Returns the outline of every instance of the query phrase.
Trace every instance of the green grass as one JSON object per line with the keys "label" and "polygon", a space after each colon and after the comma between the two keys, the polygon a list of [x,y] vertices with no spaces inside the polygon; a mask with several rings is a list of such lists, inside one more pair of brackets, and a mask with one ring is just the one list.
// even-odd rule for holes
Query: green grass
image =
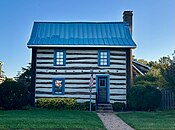
{"label": "green grass", "polygon": [[132,112],[120,113],[116,114],[128,124],[137,130],[175,130],[175,111],[159,111],[157,112]]}
{"label": "green grass", "polygon": [[37,109],[33,109],[31,110],[14,110],[6,111],[0,110],[0,129],[47,129],[62,129],[67,130],[67,129],[71,130],[73,129],[94,130],[104,130],[105,128],[102,123],[100,119],[98,118],[97,114],[93,112],[79,111],[61,111],[53,110]]}

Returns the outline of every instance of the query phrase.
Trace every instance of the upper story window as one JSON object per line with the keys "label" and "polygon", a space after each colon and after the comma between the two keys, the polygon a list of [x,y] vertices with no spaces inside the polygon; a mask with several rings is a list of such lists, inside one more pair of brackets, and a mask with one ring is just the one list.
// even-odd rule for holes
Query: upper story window
{"label": "upper story window", "polygon": [[99,50],[98,53],[98,65],[101,66],[110,66],[110,51],[106,50]]}
{"label": "upper story window", "polygon": [[66,64],[66,50],[55,50],[54,53],[54,65],[59,66],[65,66]]}

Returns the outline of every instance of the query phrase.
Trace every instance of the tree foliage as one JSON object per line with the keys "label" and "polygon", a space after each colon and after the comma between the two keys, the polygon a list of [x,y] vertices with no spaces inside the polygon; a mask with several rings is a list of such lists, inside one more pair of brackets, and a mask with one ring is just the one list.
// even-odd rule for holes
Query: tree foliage
{"label": "tree foliage", "polygon": [[166,88],[170,88],[175,90],[175,64],[171,64],[171,65],[165,68],[162,68],[161,71],[162,76],[164,77],[165,83]]}
{"label": "tree foliage", "polygon": [[9,109],[20,109],[24,106],[28,104],[28,94],[29,94],[27,90],[27,88],[25,88],[23,84],[18,82],[12,81],[7,81],[3,82],[0,86],[0,106],[8,110]]}
{"label": "tree foliage", "polygon": [[31,84],[31,65],[30,64],[25,68],[26,67],[22,67],[22,70],[18,72],[18,73],[16,77],[16,81],[19,82],[23,83],[25,86],[29,87]]}
{"label": "tree foliage", "polygon": [[29,103],[30,104],[32,105],[32,94],[33,90],[32,92],[31,79],[32,72],[31,69],[31,64],[29,63],[30,64],[26,67],[22,67],[22,70],[18,72],[17,76],[15,78],[17,82],[24,84],[24,85],[27,89],[29,93],[29,98],[30,96],[29,100],[30,98]]}
{"label": "tree foliage", "polygon": [[[151,67],[151,70],[146,74],[142,76],[139,76],[134,79],[135,83],[135,85],[139,85],[141,84],[155,86],[162,88],[175,88],[174,85],[175,87],[175,69],[174,65],[175,66],[172,61],[170,57],[168,56],[163,56],[165,57],[161,57],[157,63],[157,61],[153,61],[147,62],[147,65]],[[138,59],[137,61],[139,61]]]}

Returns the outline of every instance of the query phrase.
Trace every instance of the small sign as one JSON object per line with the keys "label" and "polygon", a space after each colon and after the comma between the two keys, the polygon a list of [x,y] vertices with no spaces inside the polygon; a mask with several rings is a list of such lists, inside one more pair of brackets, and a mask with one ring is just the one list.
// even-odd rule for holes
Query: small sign
{"label": "small sign", "polygon": [[94,79],[93,81],[93,76],[91,74],[89,85],[91,87],[93,87]]}

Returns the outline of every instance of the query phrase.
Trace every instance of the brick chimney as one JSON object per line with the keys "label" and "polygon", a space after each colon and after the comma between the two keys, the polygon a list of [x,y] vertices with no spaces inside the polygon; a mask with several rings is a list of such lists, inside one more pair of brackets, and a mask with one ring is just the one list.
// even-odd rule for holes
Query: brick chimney
{"label": "brick chimney", "polygon": [[124,11],[123,14],[123,21],[129,23],[130,28],[130,32],[132,36],[132,19],[133,13],[132,12],[134,11]]}

